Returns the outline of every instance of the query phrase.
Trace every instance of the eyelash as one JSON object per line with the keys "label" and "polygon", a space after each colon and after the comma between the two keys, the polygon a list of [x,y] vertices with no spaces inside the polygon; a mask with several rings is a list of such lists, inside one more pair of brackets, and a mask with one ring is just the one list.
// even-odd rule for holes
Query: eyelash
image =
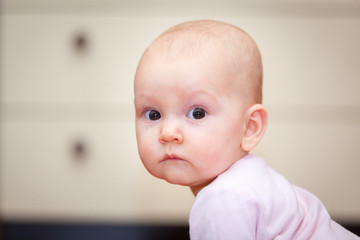
{"label": "eyelash", "polygon": [[[208,115],[208,112],[202,107],[198,106],[194,106],[187,112],[186,117],[193,120],[200,120],[204,118]],[[162,117],[160,112],[156,110],[152,109],[148,109],[150,110],[146,110],[144,114],[145,119],[149,121],[156,121],[160,119]]]}

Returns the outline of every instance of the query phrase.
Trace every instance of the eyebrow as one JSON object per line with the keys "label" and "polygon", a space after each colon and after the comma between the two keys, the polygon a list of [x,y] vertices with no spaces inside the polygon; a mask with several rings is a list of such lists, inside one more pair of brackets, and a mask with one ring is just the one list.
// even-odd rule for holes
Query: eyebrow
{"label": "eyebrow", "polygon": [[[200,99],[205,97],[206,98],[210,99],[211,101],[218,102],[218,100],[216,96],[204,90],[200,89],[195,89],[197,90],[191,90],[187,91],[183,94],[181,95],[185,98],[198,98]],[[154,97],[154,94],[150,92],[145,92],[147,93],[135,94],[134,99],[134,100],[135,105],[137,101],[144,101],[155,98]],[[163,99],[159,100],[162,101]]]}
{"label": "eyebrow", "polygon": [[191,91],[187,93],[190,96],[195,96],[201,98],[203,96],[207,97],[208,98],[212,99],[212,100],[217,102],[218,101],[216,96],[215,95],[208,92],[200,89],[201,90],[196,90],[191,92]]}

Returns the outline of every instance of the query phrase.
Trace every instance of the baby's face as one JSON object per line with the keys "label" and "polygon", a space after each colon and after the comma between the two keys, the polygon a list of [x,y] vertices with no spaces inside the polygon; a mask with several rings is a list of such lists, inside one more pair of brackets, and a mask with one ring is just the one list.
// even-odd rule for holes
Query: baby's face
{"label": "baby's face", "polygon": [[194,187],[207,185],[246,153],[241,150],[241,141],[245,127],[245,118],[246,106],[241,100],[241,94],[229,78],[235,77],[231,67],[231,61],[227,62],[225,57],[218,56],[216,60],[210,52],[205,58],[183,57],[179,59],[169,58],[150,53],[146,55],[138,69],[135,79],[136,130],[139,155],[146,169],[153,175],[172,183]]}

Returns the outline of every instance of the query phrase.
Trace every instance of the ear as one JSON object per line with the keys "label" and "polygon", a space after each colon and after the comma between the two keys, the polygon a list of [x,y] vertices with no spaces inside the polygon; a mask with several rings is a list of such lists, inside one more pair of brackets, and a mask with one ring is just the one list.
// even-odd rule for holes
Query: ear
{"label": "ear", "polygon": [[261,140],[265,132],[267,124],[267,112],[264,106],[260,104],[256,104],[251,107],[247,110],[245,121],[246,119],[246,125],[243,137],[241,143],[241,147],[243,151],[248,152],[252,150]]}

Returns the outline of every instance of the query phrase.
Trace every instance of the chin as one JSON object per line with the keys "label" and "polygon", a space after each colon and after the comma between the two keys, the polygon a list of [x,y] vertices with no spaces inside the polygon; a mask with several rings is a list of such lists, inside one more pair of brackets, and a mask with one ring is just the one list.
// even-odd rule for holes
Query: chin
{"label": "chin", "polygon": [[178,176],[172,176],[170,177],[165,177],[161,179],[163,179],[169,183],[172,184],[186,186],[190,186],[191,184],[191,183],[187,181],[184,177]]}

